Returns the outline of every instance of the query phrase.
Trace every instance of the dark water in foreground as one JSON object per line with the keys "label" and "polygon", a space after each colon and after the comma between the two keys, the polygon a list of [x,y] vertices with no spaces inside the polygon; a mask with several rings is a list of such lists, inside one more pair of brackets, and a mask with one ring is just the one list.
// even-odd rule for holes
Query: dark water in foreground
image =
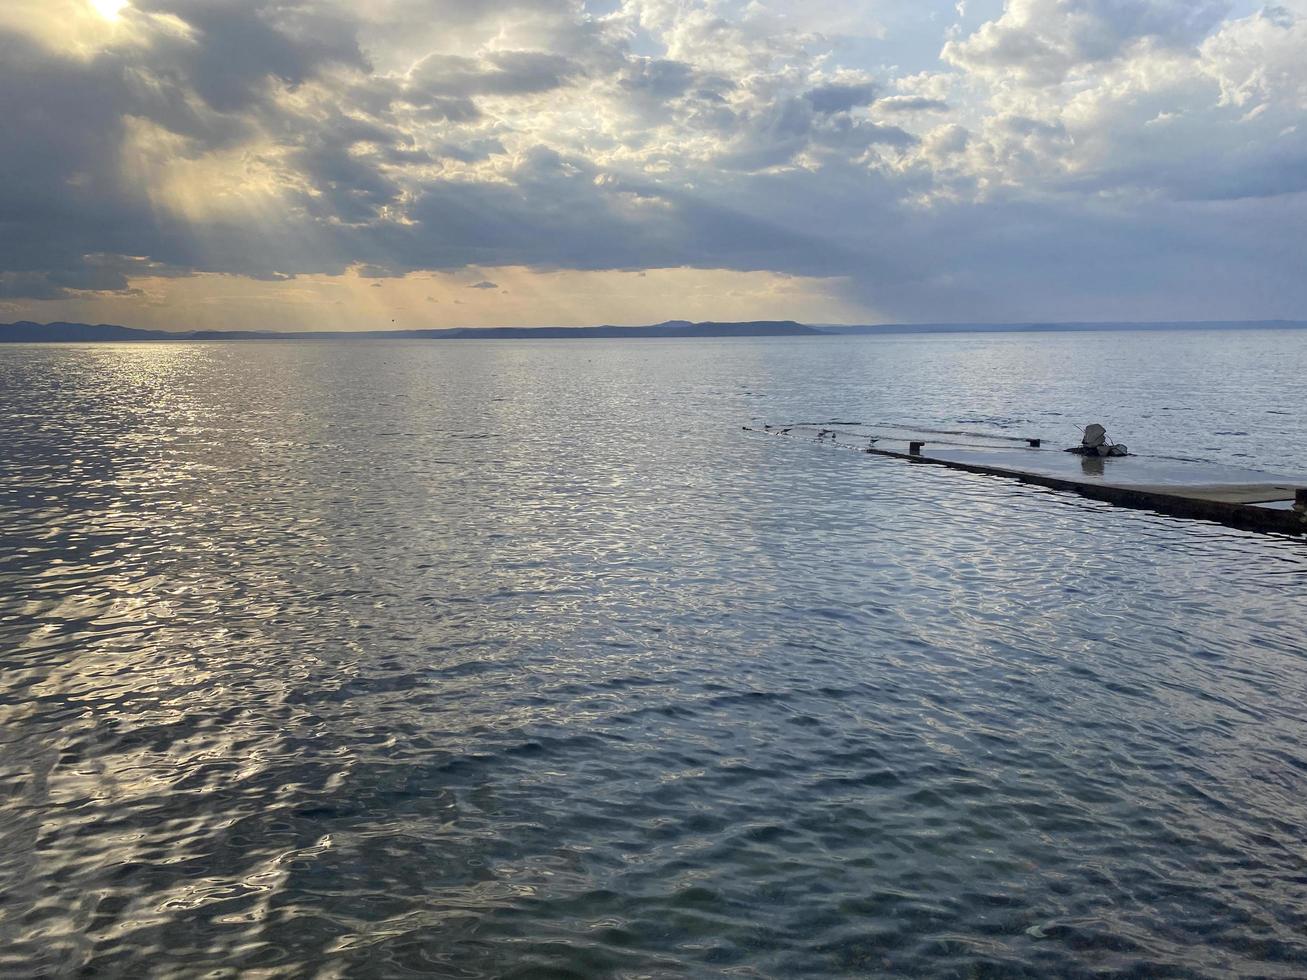
{"label": "dark water in foreground", "polygon": [[940,422],[1070,439],[1070,422],[1103,418],[1132,448],[1307,471],[1307,333],[1264,333],[768,341],[0,348],[0,974],[371,976],[1304,975],[1307,958],[1307,543],[1126,511],[1029,487],[740,432],[752,417]]}

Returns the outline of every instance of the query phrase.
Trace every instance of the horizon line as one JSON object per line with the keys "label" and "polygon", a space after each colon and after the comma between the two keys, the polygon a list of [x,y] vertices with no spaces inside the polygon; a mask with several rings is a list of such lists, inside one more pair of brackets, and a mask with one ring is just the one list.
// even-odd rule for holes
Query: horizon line
{"label": "horizon line", "polygon": [[524,339],[538,334],[542,340],[590,336],[608,340],[629,336],[670,339],[718,338],[758,336],[837,336],[906,333],[987,332],[1051,332],[1127,330],[1242,329],[1307,329],[1307,321],[1287,318],[1252,319],[1162,320],[1116,320],[928,321],[868,323],[803,322],[791,319],[726,321],[670,319],[655,323],[578,325],[409,327],[324,329],[244,328],[210,328],[187,330],[66,321],[37,322],[29,319],[0,324],[0,342],[85,342],[194,340],[397,339]]}

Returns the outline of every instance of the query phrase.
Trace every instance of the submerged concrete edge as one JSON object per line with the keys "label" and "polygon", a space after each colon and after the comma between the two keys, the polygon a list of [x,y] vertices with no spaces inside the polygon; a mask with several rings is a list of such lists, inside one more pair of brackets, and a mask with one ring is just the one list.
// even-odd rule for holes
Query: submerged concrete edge
{"label": "submerged concrete edge", "polygon": [[1245,530],[1296,535],[1307,535],[1307,513],[1211,500],[1108,484],[1088,483],[1003,468],[954,461],[866,447],[861,452],[902,460],[916,464],[934,465],[972,473],[1002,477],[1055,490],[1075,493],[1081,496],[1135,509],[1150,510],[1172,516],[1207,520]]}
{"label": "submerged concrete edge", "polygon": [[[1242,530],[1300,536],[1307,535],[1307,512],[1290,509],[1285,510],[1184,496],[1180,493],[1169,493],[1108,484],[1084,482],[980,464],[962,462],[868,447],[846,447],[857,452],[925,465],[932,465],[982,475],[1000,477],[1133,509],[1154,511],[1169,516],[1210,521]],[[767,435],[786,435],[786,432],[761,430],[745,425],[743,430]]]}

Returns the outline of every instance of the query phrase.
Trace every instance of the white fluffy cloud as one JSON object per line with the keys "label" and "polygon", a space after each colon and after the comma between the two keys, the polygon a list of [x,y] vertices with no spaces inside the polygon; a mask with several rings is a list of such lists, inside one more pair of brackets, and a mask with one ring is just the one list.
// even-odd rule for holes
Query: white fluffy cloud
{"label": "white fluffy cloud", "polygon": [[[1218,199],[1294,194],[1307,188],[1307,142],[1297,124],[1307,103],[1307,20],[1284,7],[1266,8],[1239,19],[1219,19],[1225,5],[1179,5],[1161,0],[1069,4],[1064,0],[1021,0],[965,41],[947,44],[943,56],[961,69],[962,83],[971,87],[974,139],[970,174],[983,185],[1098,194],[1135,192],[1178,199]],[[1075,6],[1076,16],[1053,17],[1057,8]]]}
{"label": "white fluffy cloud", "polygon": [[1231,5],[1224,0],[1010,0],[1001,16],[985,24],[969,38],[948,42],[941,57],[972,72],[1014,76],[1026,83],[1059,82],[1073,72],[1101,65],[1140,51],[1191,47],[1221,21]]}

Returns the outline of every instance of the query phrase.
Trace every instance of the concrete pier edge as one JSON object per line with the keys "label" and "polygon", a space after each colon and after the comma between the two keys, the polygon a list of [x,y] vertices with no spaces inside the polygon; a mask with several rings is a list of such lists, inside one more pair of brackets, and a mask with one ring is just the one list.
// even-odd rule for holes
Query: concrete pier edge
{"label": "concrete pier edge", "polygon": [[[932,465],[975,474],[998,477],[1057,491],[1065,492],[1127,508],[1152,511],[1174,517],[1204,520],[1247,531],[1298,536],[1307,535],[1307,511],[1299,507],[1279,509],[1185,495],[1181,486],[1173,493],[1153,489],[1076,480],[1007,468],[933,457],[922,453],[924,442],[913,442],[907,453],[869,446],[862,447],[846,444],[847,448],[871,455],[894,459],[917,465]],[[758,430],[745,424],[743,430],[771,435],[789,435],[793,426],[768,425]],[[1297,490],[1298,501],[1307,498],[1307,488]]]}

